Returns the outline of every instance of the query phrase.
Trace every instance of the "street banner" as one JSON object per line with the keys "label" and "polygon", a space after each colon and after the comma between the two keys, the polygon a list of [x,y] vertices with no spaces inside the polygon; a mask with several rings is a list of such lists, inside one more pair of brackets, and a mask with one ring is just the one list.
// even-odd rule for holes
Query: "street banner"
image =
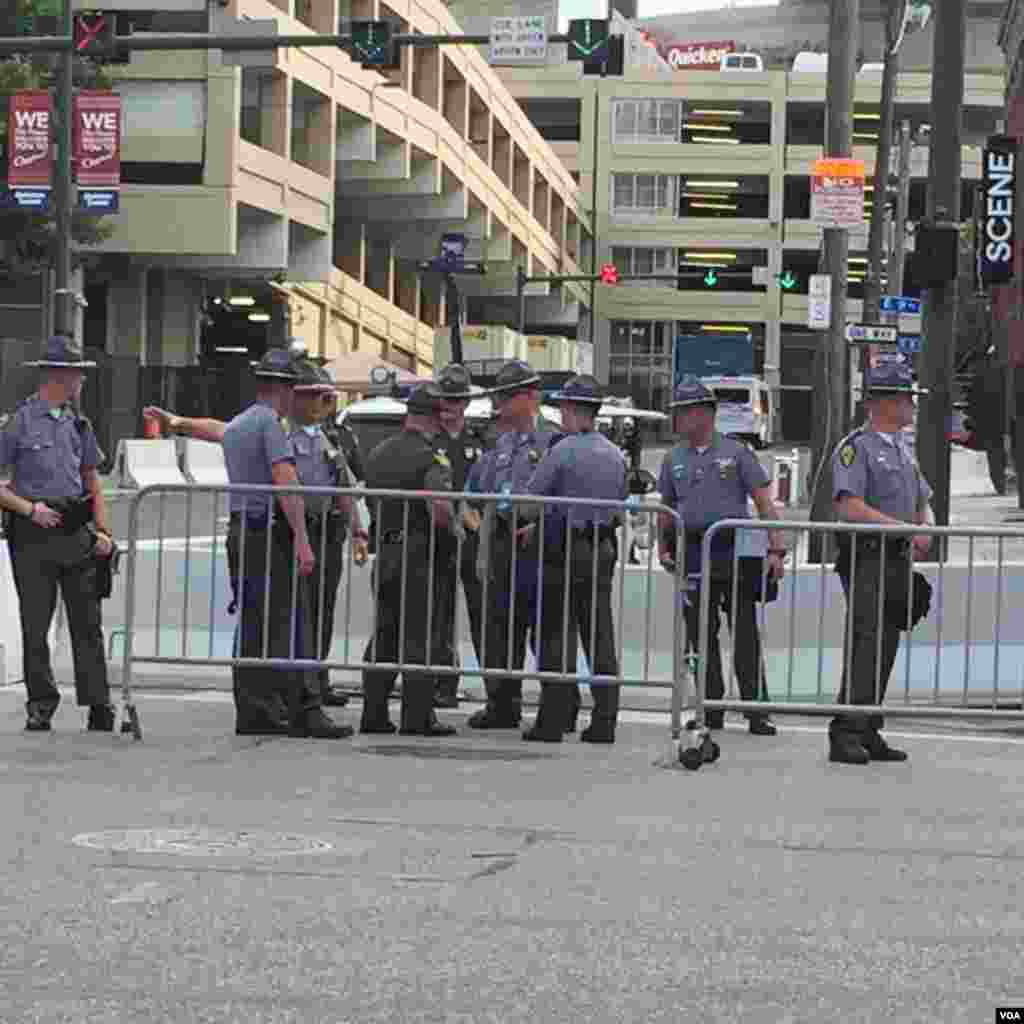
{"label": "street banner", "polygon": [[91,189],[117,189],[120,184],[120,147],[121,97],[114,92],[81,90],[75,95],[73,119],[74,134],[73,151],[75,177],[79,186]]}
{"label": "street banner", "polygon": [[12,94],[10,98],[8,133],[8,189],[13,190],[21,188],[50,189],[52,169],[51,144],[51,109],[49,92],[44,90],[22,90]]}

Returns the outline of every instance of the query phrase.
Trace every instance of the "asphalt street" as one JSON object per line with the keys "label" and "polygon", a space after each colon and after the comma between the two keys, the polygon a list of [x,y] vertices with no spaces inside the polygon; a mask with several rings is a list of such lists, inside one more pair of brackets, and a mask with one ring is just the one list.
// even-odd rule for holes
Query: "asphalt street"
{"label": "asphalt street", "polygon": [[1022,739],[892,733],[912,754],[908,764],[855,767],[828,765],[821,728],[789,725],[772,741],[726,729],[721,760],[692,774],[666,760],[665,728],[628,720],[615,747],[526,745],[514,734],[462,734],[449,740],[364,737],[342,742],[235,739],[228,695],[147,698],[141,708],[145,739],[83,733],[68,693],[51,735],[22,734],[19,693],[0,692],[2,853],[0,1020],[84,1024],[115,1022],[538,1022],[819,1021],[992,1021],[995,1007],[1024,1004],[1019,955],[1024,936],[1020,875],[1024,856]]}

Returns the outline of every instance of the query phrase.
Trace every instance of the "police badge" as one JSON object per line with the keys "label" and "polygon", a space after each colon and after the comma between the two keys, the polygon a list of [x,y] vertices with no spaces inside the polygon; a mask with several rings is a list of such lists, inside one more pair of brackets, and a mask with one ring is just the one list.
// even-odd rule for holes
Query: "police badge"
{"label": "police badge", "polygon": [[847,443],[840,449],[839,456],[839,461],[844,468],[849,468],[854,462],[856,458],[856,447],[851,443]]}
{"label": "police badge", "polygon": [[528,456],[529,462],[534,465],[538,463],[540,459],[540,452],[536,449],[530,449]]}

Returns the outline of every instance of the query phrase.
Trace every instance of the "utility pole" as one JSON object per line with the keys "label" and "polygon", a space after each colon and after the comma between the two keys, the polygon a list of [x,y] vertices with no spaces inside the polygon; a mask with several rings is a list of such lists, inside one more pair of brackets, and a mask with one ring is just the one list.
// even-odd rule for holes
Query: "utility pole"
{"label": "utility pole", "polygon": [[[961,127],[964,85],[966,17],[966,0],[944,0],[937,7],[935,16],[930,150],[927,214],[930,221],[960,223],[961,162]],[[948,439],[947,422],[952,410],[952,379],[958,283],[955,278],[925,291],[922,326],[923,348],[921,375],[929,393],[920,400],[917,435],[917,451],[922,470],[934,490],[933,506],[937,525],[948,525],[950,490],[950,443]]]}
{"label": "utility pole", "polygon": [[[817,363],[816,393],[821,402],[814,415],[814,492],[811,518],[815,521],[831,521],[834,517],[831,496],[831,454],[846,432],[850,413],[849,363],[847,342],[845,338],[849,245],[847,229],[825,228],[824,235],[822,273],[831,275],[831,319]],[[825,157],[847,157],[851,156],[856,47],[860,21],[860,0],[834,0],[831,6],[826,107]],[[822,533],[811,537],[809,559],[816,562],[825,556]]]}
{"label": "utility pole", "polygon": [[880,102],[880,114],[873,185],[873,204],[869,230],[867,271],[865,276],[862,320],[868,324],[880,321],[880,299],[882,295],[882,264],[884,228],[888,199],[892,145],[894,130],[894,106],[898,68],[898,52],[897,45],[899,25],[903,20],[907,0],[888,0],[885,21],[885,47]]}
{"label": "utility pole", "polygon": [[900,126],[900,136],[898,170],[898,185],[893,248],[888,270],[892,293],[902,296],[905,276],[906,228],[909,216],[910,176],[912,152],[912,142],[910,122],[904,119]]}
{"label": "utility pole", "polygon": [[[56,91],[57,121],[57,143],[54,196],[56,203],[55,229],[54,294],[53,320],[55,332],[70,336],[74,334],[76,302],[71,283],[72,217],[73,201],[72,170],[73,50],[65,50],[59,54],[57,61]],[[63,0],[61,26],[61,33],[67,36],[72,36],[73,16],[71,0]]]}

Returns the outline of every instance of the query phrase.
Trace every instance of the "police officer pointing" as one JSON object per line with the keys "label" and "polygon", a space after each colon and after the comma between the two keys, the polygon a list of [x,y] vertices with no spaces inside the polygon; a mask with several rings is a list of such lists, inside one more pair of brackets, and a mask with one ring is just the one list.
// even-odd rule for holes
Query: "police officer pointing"
{"label": "police officer pointing", "polygon": [[54,682],[48,638],[59,589],[66,609],[73,655],[77,704],[89,707],[87,728],[94,731],[111,731],[114,724],[100,616],[96,557],[109,557],[113,549],[97,467],[101,458],[92,424],[76,410],[86,371],[97,364],[85,361],[80,346],[68,336],[56,335],[45,341],[41,359],[24,364],[42,370],[39,391],[21,404],[12,416],[0,416],[0,507],[4,508],[9,551],[20,608],[27,703],[26,731],[49,731],[60,696]]}
{"label": "police officer pointing", "polygon": [[[753,500],[761,519],[779,519],[771,494],[768,475],[750,447],[715,431],[716,397],[698,378],[689,376],[680,381],[669,407],[674,415],[674,430],[684,438],[665,456],[658,483],[662,501],[676,510],[683,521],[684,537],[676,537],[674,520],[662,512],[659,516],[659,555],[663,566],[675,573],[678,558],[685,558],[685,573],[692,579],[701,577],[702,541],[709,526],[722,519],[749,518],[749,498]],[[768,532],[767,565],[760,556],[737,558],[739,579],[735,581],[737,607],[733,609],[735,535],[722,531],[712,543],[710,575],[709,620],[705,626],[707,641],[706,698],[719,701],[725,694],[718,634],[722,612],[732,625],[734,665],[743,700],[756,701],[764,689],[764,667],[755,608],[764,581],[763,566],[770,580],[782,578],[785,552],[778,532]],[[696,592],[691,592],[684,610],[689,650],[698,650],[700,603]],[[771,737],[777,732],[765,714],[752,711],[746,712],[751,734]],[[708,711],[707,726],[721,729],[725,717],[722,711]],[[752,531],[755,540],[762,534]]]}
{"label": "police officer pointing", "polygon": [[[539,670],[575,674],[578,643],[582,643],[593,675],[615,676],[619,673],[612,608],[612,588],[618,552],[616,530],[622,516],[616,509],[588,507],[583,501],[578,505],[550,507],[544,521]],[[604,399],[604,391],[594,377],[583,375],[572,378],[552,400],[561,404],[563,426],[569,435],[550,448],[528,484],[529,494],[620,501],[627,497],[627,467],[621,450],[595,428],[595,419]],[[560,742],[579,697],[574,683],[542,683],[541,702],[535,725],[523,735],[528,740]],[[581,733],[582,742],[614,743],[620,689],[617,684],[590,685],[594,706],[590,726]]]}
{"label": "police officer pointing", "polygon": [[[908,446],[902,430],[913,422],[915,388],[910,370],[901,364],[885,363],[866,371],[864,383],[869,422],[851,433],[838,445],[832,457],[833,497],[837,518],[849,523],[920,524],[933,522],[930,504],[932,492]],[[915,604],[911,595],[911,563],[914,557],[927,554],[932,538],[926,534],[906,538],[840,534],[837,568],[846,594],[850,619],[851,647],[838,699],[838,703],[882,704],[898,648],[900,630],[908,628],[908,604]],[[838,715],[830,725],[830,761],[863,765],[871,761],[905,761],[906,753],[889,746],[881,736],[882,716]],[[879,602],[883,587],[885,593],[879,639]],[[910,624],[926,609],[917,609]],[[929,589],[922,576],[919,585]]]}

